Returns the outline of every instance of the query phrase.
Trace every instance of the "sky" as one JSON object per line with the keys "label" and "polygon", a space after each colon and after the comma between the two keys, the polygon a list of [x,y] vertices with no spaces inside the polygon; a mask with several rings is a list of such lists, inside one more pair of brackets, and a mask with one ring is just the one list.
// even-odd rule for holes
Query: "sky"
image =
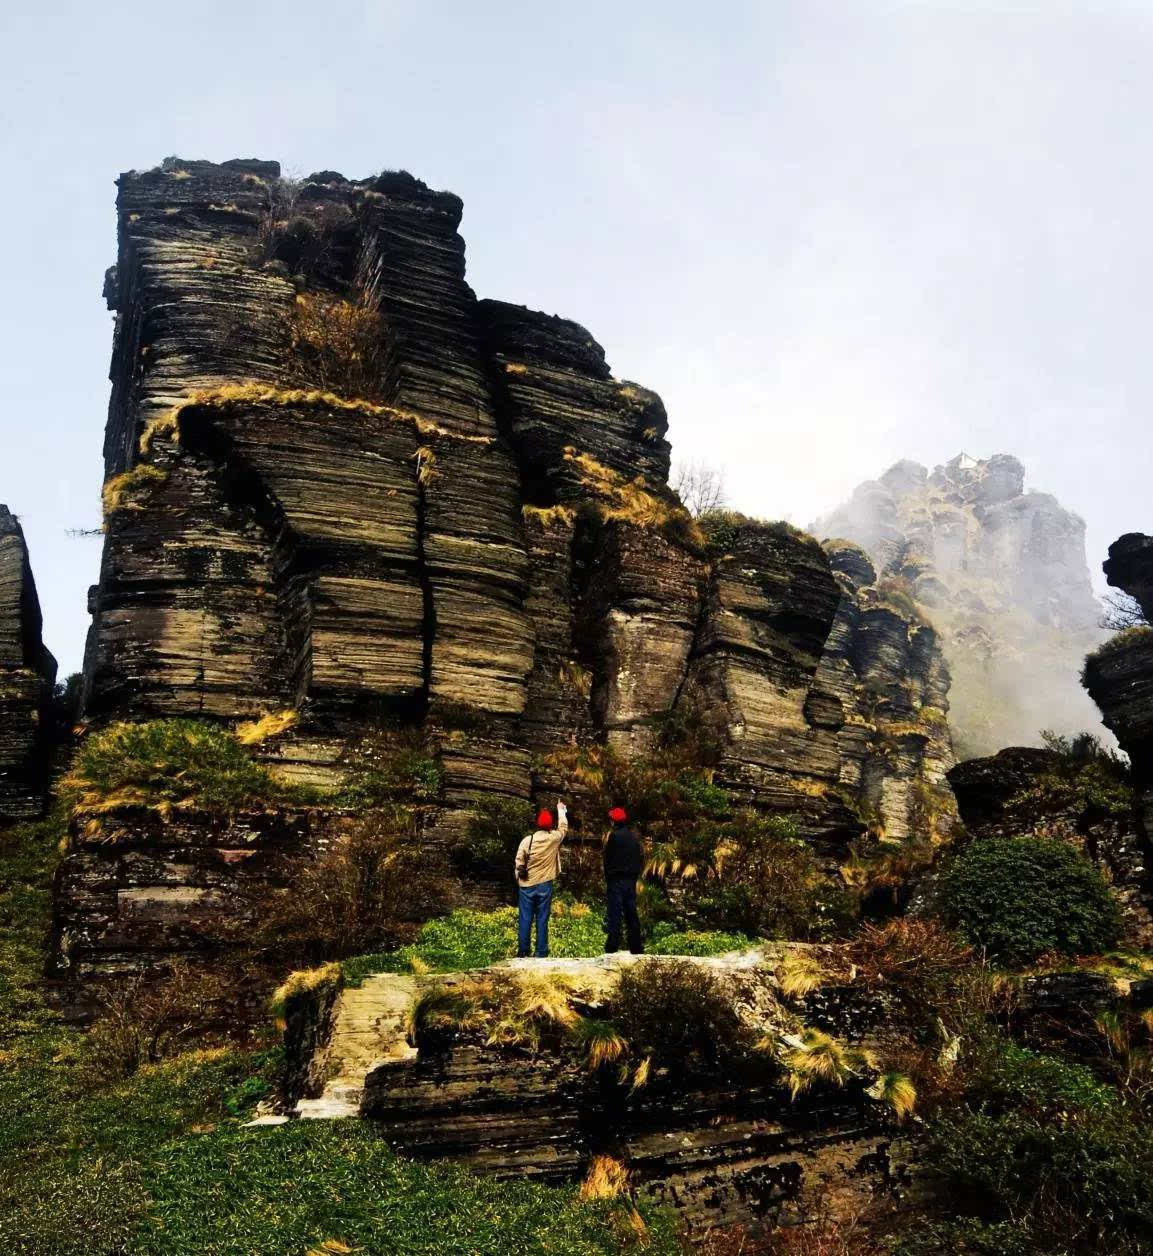
{"label": "sky", "polygon": [[463,197],[469,280],[479,295],[514,301],[582,322],[605,347],[614,372],[660,391],[669,410],[674,456],[723,468],[732,505],[754,515],[806,524],[903,456],[934,466],[957,453],[1018,455],[1031,487],[1051,492],[1086,519],[1093,572],[1120,532],[1153,529],[1153,353],[1153,3],[842,0],[615,0],[566,5],[514,0],[231,0],[182,5],[5,0],[0,9],[0,241],[0,499],[23,519],[45,614],[45,638],[66,672],[79,668],[101,541],[69,534],[97,527],[112,321],[100,298],[103,270],[115,260],[115,175],[165,158],[277,158],[288,174],[335,168],[351,178],[399,167]]}

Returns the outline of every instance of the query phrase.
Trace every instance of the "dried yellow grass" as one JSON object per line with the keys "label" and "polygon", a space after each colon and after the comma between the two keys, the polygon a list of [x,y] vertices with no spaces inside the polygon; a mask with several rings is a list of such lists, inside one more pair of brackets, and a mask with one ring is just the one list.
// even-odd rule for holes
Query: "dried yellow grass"
{"label": "dried yellow grass", "polygon": [[417,480],[420,485],[426,486],[442,474],[436,467],[436,455],[434,450],[427,446],[422,446],[416,450],[415,458],[417,473]]}
{"label": "dried yellow grass", "polygon": [[271,996],[269,1007],[278,1028],[283,1030],[285,1026],[283,1015],[287,1003],[291,998],[328,987],[339,987],[344,980],[340,963],[332,962],[313,969],[293,971]]}
{"label": "dried yellow grass", "polygon": [[782,1061],[787,1071],[791,1094],[795,1098],[817,1081],[822,1081],[839,1086],[877,1066],[871,1053],[863,1049],[843,1045],[830,1035],[816,1029],[805,1028],[798,1037],[786,1038],[791,1048],[782,1054]]}
{"label": "dried yellow grass", "polygon": [[360,398],[351,398],[320,389],[284,389],[256,381],[245,381],[192,392],[163,414],[149,421],[141,434],[139,446],[142,453],[148,453],[156,437],[178,433],[181,412],[192,407],[224,407],[235,404],[316,407],[391,419],[412,425],[417,433],[423,436],[439,436],[470,443],[491,445],[494,439],[486,436],[464,435],[452,432],[414,412]]}
{"label": "dried yellow grass", "polygon": [[564,458],[576,468],[586,489],[596,498],[601,517],[607,520],[621,520],[642,528],[660,531],[669,530],[679,531],[692,545],[704,548],[704,537],[697,523],[680,504],[654,493],[643,477],[638,475],[630,480],[587,454],[569,446],[564,449]]}
{"label": "dried yellow grass", "polygon": [[818,959],[811,952],[790,952],[785,958],[778,973],[778,980],[782,993],[789,998],[801,998],[819,988],[828,979]]}
{"label": "dried yellow grass", "polygon": [[913,1113],[917,1100],[917,1092],[914,1084],[909,1077],[899,1072],[890,1071],[883,1073],[866,1092],[871,1097],[887,1105],[899,1121],[904,1121]]}
{"label": "dried yellow grass", "polygon": [[637,1066],[633,1073],[630,1090],[634,1092],[647,1084],[650,1076],[652,1064],[652,1056],[646,1056]]}
{"label": "dried yellow grass", "polygon": [[295,725],[300,715],[295,709],[285,709],[280,711],[266,714],[256,721],[242,723],[235,729],[235,738],[244,746],[257,745],[270,738],[280,735]]}
{"label": "dried yellow grass", "polygon": [[510,361],[504,364],[504,369],[507,374],[518,375],[522,375],[527,374],[529,369],[527,365],[523,363]]}
{"label": "dried yellow grass", "polygon": [[584,1201],[614,1199],[625,1193],[628,1188],[628,1175],[624,1165],[613,1157],[605,1155],[597,1155],[593,1159],[579,1190],[579,1197]]}
{"label": "dried yellow grass", "polygon": [[575,519],[576,513],[574,508],[562,505],[555,505],[551,507],[538,507],[526,504],[522,509],[522,515],[526,521],[532,521],[547,529],[555,527],[571,525]]}
{"label": "dried yellow grass", "polygon": [[108,479],[102,487],[102,505],[105,516],[109,516],[119,511],[142,510],[149,492],[167,478],[165,470],[147,463],[140,463],[129,470]]}

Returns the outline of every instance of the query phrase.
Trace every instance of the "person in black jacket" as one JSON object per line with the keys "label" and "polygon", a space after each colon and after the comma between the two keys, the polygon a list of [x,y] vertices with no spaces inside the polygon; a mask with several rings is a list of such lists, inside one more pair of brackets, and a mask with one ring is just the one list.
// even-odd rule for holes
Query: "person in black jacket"
{"label": "person in black jacket", "polygon": [[643,954],[643,945],[637,907],[637,881],[643,871],[644,857],[642,845],[636,834],[627,827],[627,814],[623,808],[615,807],[608,814],[614,826],[605,843],[603,855],[608,907],[606,952],[619,951],[622,917],[627,931],[628,949],[634,954]]}

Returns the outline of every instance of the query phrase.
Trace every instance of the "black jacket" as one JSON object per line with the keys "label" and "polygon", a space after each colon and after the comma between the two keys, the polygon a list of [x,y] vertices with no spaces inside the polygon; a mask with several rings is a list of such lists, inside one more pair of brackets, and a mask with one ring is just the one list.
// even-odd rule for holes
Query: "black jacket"
{"label": "black jacket", "polygon": [[606,879],[621,877],[635,881],[640,877],[644,866],[644,855],[641,843],[636,834],[624,825],[616,825],[603,848],[604,868]]}

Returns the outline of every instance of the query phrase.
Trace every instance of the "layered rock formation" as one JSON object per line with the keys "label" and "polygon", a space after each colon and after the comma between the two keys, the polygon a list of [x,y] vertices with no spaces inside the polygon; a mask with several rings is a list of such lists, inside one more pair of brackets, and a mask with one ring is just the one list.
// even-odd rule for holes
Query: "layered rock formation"
{"label": "layered rock formation", "polygon": [[41,612],[21,525],[5,506],[0,505],[0,823],[39,816],[43,809],[48,765],[47,725],[56,673],[56,663],[41,641]]}
{"label": "layered rock formation", "polygon": [[[549,757],[576,744],[602,740],[628,756],[650,751],[671,711],[693,711],[712,728],[719,781],[745,802],[798,815],[804,832],[837,859],[862,828],[863,801],[900,837],[919,823],[914,786],[938,782],[948,747],[915,712],[944,709],[944,676],[926,629],[849,608],[859,596],[813,539],[786,526],[735,519],[707,539],[668,488],[667,416],[655,393],[613,378],[600,345],[578,324],[504,303],[476,300],[465,280],[460,201],[400,172],[354,182],[328,171],[293,186],[270,163],[171,161],[119,180],[119,255],[105,289],[117,316],[105,458],[106,537],[84,675],[89,719],[195,716],[230,721],[290,707],[299,715],[292,731],[261,750],[284,774],[325,787],[340,783],[350,745],[382,721],[421,726],[437,739],[445,787],[421,837],[448,872],[479,794],[528,800],[560,786]],[[156,931],[132,932],[122,896],[148,889],[124,855],[155,850],[156,834],[125,819],[117,852],[79,847],[62,875],[61,906],[75,964],[97,963],[106,943],[119,957],[156,952]],[[205,889],[203,862],[174,852],[166,879]],[[259,863],[213,855],[215,876],[236,877]],[[200,844],[207,853],[234,849],[220,832]],[[596,833],[604,818],[574,816]]]}
{"label": "layered rock formation", "polygon": [[965,761],[950,771],[949,778],[966,831],[974,837],[1040,836],[1057,838],[1074,844],[1100,866],[1113,887],[1122,911],[1127,944],[1143,950],[1153,945],[1153,889],[1150,845],[1129,810],[1124,790],[1077,789],[1076,765],[1052,749],[1012,746],[993,756]]}
{"label": "layered rock formation", "polygon": [[1023,464],[1007,454],[976,461],[963,455],[931,471],[913,462],[899,462],[878,479],[858,486],[850,501],[814,525],[818,535],[851,540],[866,548],[887,591],[913,598],[939,633],[953,679],[951,723],[961,758],[991,753],[1006,745],[1036,745],[1042,728],[1073,734],[1096,724],[1095,715],[1075,684],[1082,657],[1102,638],[1085,558],[1083,522],[1048,494],[1025,490]]}
{"label": "layered rock formation", "polygon": [[1138,792],[1140,821],[1146,839],[1153,843],[1153,627],[1146,626],[1153,617],[1153,537],[1140,534],[1126,534],[1111,546],[1104,570],[1109,583],[1135,598],[1147,623],[1122,630],[1086,659],[1082,681],[1130,760]]}
{"label": "layered rock formation", "polygon": [[[416,1049],[405,1040],[405,1016],[419,988],[414,977],[381,975],[342,993],[323,986],[293,999],[287,1016],[288,1112],[299,1118],[363,1117],[407,1157],[456,1157],[480,1172],[558,1182],[580,1178],[593,1155],[608,1153],[625,1163],[637,1191],[675,1210],[694,1233],[729,1224],[793,1224],[807,1218],[819,1191],[822,1206],[841,1218],[906,1199],[918,1180],[911,1163],[912,1139],[867,1092],[867,1078],[843,1088],[818,1087],[795,1099],[781,1079],[738,1067],[718,1076],[674,1077],[655,1067],[646,1085],[631,1092],[591,1073],[572,1052],[529,1051],[485,1044],[483,1035],[457,1034],[448,1042]],[[710,973],[756,1035],[785,1034],[798,1016],[847,1042],[883,1053],[895,1010],[881,993],[834,984],[799,1005],[787,1008],[775,976],[789,948],[777,945],[768,951],[690,962]],[[607,956],[595,961],[535,961],[531,974],[513,962],[487,972],[498,980],[540,979],[542,969],[573,984],[582,1006],[600,1006],[630,956]],[[477,975],[437,977],[448,989]],[[644,963],[674,965],[685,962],[654,957]]]}
{"label": "layered rock formation", "polygon": [[946,775],[954,760],[948,720],[950,679],[937,632],[911,601],[879,582],[872,560],[862,548],[842,540],[825,545],[842,593],[839,608],[818,669],[809,702],[815,720],[823,717],[836,732],[840,763],[840,784],[877,836],[890,841],[944,841],[952,834],[956,811]]}

